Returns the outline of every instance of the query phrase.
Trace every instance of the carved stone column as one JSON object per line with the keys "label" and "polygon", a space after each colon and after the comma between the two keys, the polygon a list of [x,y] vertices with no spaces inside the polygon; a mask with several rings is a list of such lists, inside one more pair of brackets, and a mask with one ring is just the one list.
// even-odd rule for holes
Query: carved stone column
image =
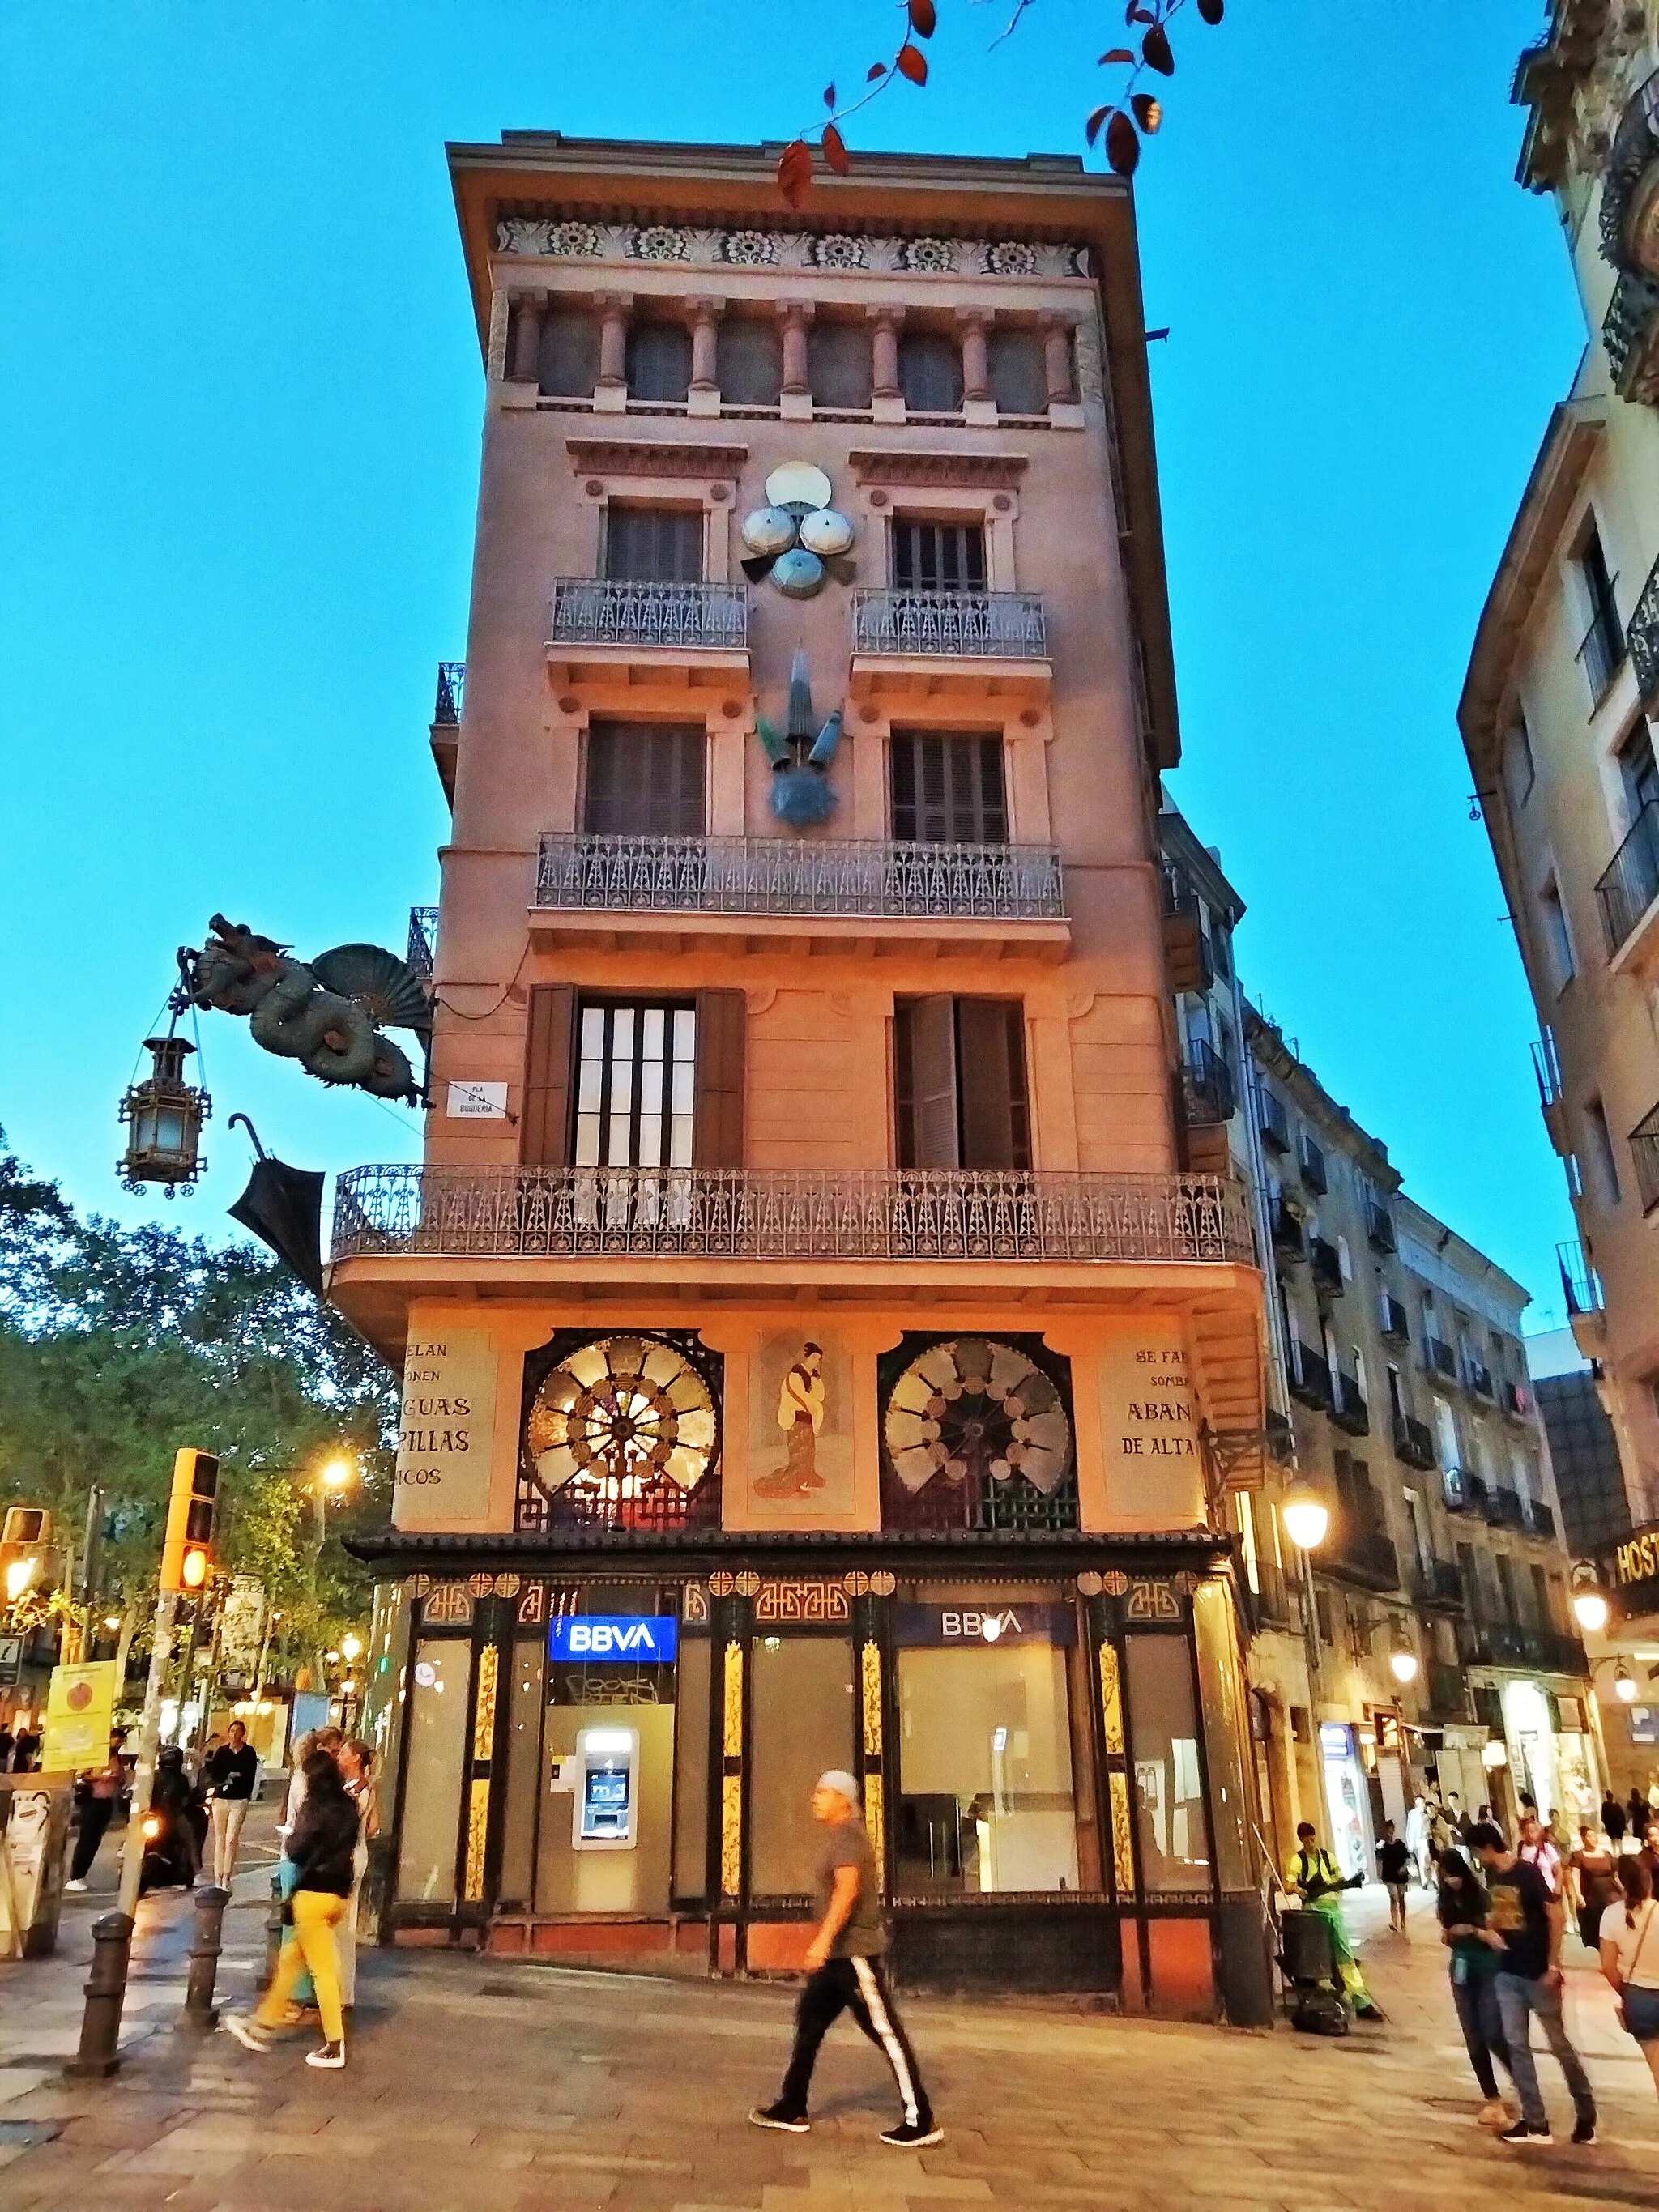
{"label": "carved stone column", "polygon": [[779,309],[782,325],[782,376],[780,414],[785,419],[811,419],[811,407],[807,333],[815,309],[811,302],[788,302]]}
{"label": "carved stone column", "polygon": [[903,421],[904,410],[899,370],[898,336],[904,317],[904,309],[883,306],[868,309],[872,325],[872,418],[878,422]]}
{"label": "carved stone column", "polygon": [[960,328],[964,401],[982,403],[990,399],[987,332],[990,317],[988,311],[976,308],[957,308],[957,319]]}
{"label": "carved stone column", "polygon": [[514,298],[515,319],[513,334],[509,376],[514,381],[538,381],[539,374],[539,353],[546,296],[539,294],[520,294]]}
{"label": "carved stone column", "polygon": [[688,397],[688,415],[716,416],[720,410],[718,349],[720,321],[727,303],[723,298],[699,297],[688,302],[692,321],[692,361]]}
{"label": "carved stone column", "polygon": [[1050,316],[1042,322],[1047,392],[1050,406],[1071,404],[1074,399],[1072,361],[1072,325],[1067,319]]}
{"label": "carved stone column", "polygon": [[630,295],[603,295],[594,301],[600,320],[599,368],[594,393],[594,407],[600,411],[623,411],[626,403],[626,345],[633,300]]}

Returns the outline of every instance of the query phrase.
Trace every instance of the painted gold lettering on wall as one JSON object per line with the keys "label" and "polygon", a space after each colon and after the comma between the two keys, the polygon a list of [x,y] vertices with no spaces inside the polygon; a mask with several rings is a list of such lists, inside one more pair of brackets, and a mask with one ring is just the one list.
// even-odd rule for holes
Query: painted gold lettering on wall
{"label": "painted gold lettering on wall", "polygon": [[1621,1589],[1659,1576],[1659,1531],[1646,1531],[1618,1546],[1615,1556],[1615,1565],[1618,1584]]}
{"label": "painted gold lettering on wall", "polygon": [[485,1517],[489,1508],[496,1360],[493,1342],[484,1332],[462,1329],[411,1334],[407,1349],[401,1411],[393,1508],[393,1524],[402,1528],[447,1528]]}
{"label": "painted gold lettering on wall", "polygon": [[1103,1474],[1115,1509],[1164,1519],[1164,1525],[1183,1525],[1203,1518],[1198,1409],[1182,1327],[1172,1319],[1151,1317],[1103,1347],[1099,1370]]}

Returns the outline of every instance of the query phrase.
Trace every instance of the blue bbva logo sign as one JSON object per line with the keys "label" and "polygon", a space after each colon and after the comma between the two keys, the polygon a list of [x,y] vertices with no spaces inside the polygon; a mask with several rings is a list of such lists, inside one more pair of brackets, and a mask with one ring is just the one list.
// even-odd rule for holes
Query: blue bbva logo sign
{"label": "blue bbva logo sign", "polygon": [[549,1626],[549,1656],[556,1661],[657,1663],[674,1661],[676,1656],[678,1621],[673,1616],[617,1616],[569,1615],[555,1618]]}

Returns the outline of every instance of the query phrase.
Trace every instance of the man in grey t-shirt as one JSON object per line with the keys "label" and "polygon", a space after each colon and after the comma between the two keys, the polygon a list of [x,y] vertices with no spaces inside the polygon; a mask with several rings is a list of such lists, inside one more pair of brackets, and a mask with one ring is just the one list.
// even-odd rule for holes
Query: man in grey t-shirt
{"label": "man in grey t-shirt", "polygon": [[819,1924],[806,1954],[808,1977],[797,2006],[795,2045],[779,2098],[773,2106],[750,2112],[753,2124],[791,2132],[807,2132],[810,2083],[817,2051],[829,2027],[844,2008],[883,2054],[891,2069],[902,2105],[902,2118],[880,2138],[896,2147],[917,2148],[942,2141],[905,2031],[893,2005],[880,1959],[886,1945],[872,1848],[859,1813],[857,1782],[845,1771],[830,1770],[821,1777],[811,1799],[813,1815],[827,1831],[817,1875]]}

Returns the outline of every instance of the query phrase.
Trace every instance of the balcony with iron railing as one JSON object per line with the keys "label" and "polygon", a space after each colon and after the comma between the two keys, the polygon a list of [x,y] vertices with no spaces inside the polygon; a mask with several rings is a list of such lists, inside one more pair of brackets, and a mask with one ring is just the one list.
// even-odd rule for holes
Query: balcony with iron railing
{"label": "balcony with iron railing", "polygon": [[1590,695],[1592,712],[1600,706],[1626,656],[1626,633],[1620,621],[1613,593],[1617,578],[1607,578],[1605,592],[1594,592],[1591,617],[1577,652]]}
{"label": "balcony with iron railing", "polygon": [[1453,1721],[1467,1719],[1468,1708],[1468,1690],[1465,1674],[1462,1668],[1440,1662],[1431,1662],[1426,1671],[1425,1686],[1429,1710],[1437,1716]]}
{"label": "balcony with iron railing", "polygon": [[1659,402],[1659,286],[1647,274],[1630,269],[1620,272],[1602,324],[1602,338],[1618,396],[1639,405]]}
{"label": "balcony with iron railing", "polygon": [[1437,1456],[1433,1434],[1428,1425],[1409,1415],[1395,1416],[1392,1426],[1395,1456],[1404,1464],[1423,1472],[1432,1471],[1436,1465]]}
{"label": "balcony with iron railing", "polygon": [[1384,1293],[1381,1301],[1380,1325],[1382,1336],[1390,1342],[1407,1345],[1410,1340],[1410,1322],[1407,1310],[1402,1302],[1389,1293]]}
{"label": "balcony with iron railing", "polygon": [[1424,1346],[1424,1364],[1425,1371],[1455,1382],[1459,1377],[1455,1353],[1449,1346],[1431,1334],[1425,1336]]}
{"label": "balcony with iron railing", "polygon": [[777,836],[747,838],[678,837],[560,832],[540,836],[532,929],[569,939],[602,931],[665,939],[665,924],[678,920],[680,933],[707,937],[708,919],[720,917],[759,936],[794,939],[899,940],[920,952],[935,941],[1006,951],[1015,945],[1035,957],[1061,958],[1071,939],[1059,852],[1048,847]]}
{"label": "balcony with iron railing", "polygon": [[1534,1413],[1534,1404],[1531,1394],[1525,1387],[1505,1378],[1499,1386],[1499,1402],[1503,1410],[1513,1418],[1529,1422]]}
{"label": "balcony with iron railing", "polygon": [[1321,1553],[1321,1565],[1346,1579],[1380,1591],[1399,1589],[1401,1576],[1396,1548],[1381,1520],[1380,1514],[1341,1504],[1334,1518],[1328,1552]]}
{"label": "balcony with iron railing", "polygon": [[1622,966],[1635,963],[1656,936],[1653,910],[1659,896],[1659,801],[1650,800],[1638,812],[1608,867],[1595,886],[1608,954]]}
{"label": "balcony with iron railing", "polygon": [[1629,1139],[1644,1214],[1650,1213],[1659,1204],[1659,1105],[1656,1105],[1630,1133]]}
{"label": "balcony with iron railing", "polygon": [[1489,1400],[1496,1400],[1496,1388],[1492,1373],[1487,1366],[1471,1356],[1465,1360],[1464,1380],[1468,1389]]}
{"label": "balcony with iron railing", "polygon": [[1262,1143],[1270,1149],[1282,1154],[1288,1152],[1291,1143],[1287,1109],[1277,1094],[1263,1086],[1259,1087],[1256,1093]]}
{"label": "balcony with iron railing", "polygon": [[1462,1512],[1475,1510],[1477,1504],[1472,1491],[1478,1480],[1456,1465],[1448,1465],[1442,1469],[1442,1494],[1448,1511]]}
{"label": "balcony with iron railing", "polygon": [[1302,1136],[1298,1150],[1298,1163],[1301,1179],[1305,1188],[1324,1195],[1328,1190],[1328,1175],[1325,1155],[1322,1147],[1304,1132]]}
{"label": "balcony with iron railing", "polygon": [[1224,1125],[1231,1120],[1237,1107],[1231,1073],[1226,1063],[1206,1041],[1196,1038],[1189,1045],[1182,1073],[1188,1122],[1200,1127]]}
{"label": "balcony with iron railing", "polygon": [[1029,592],[929,590],[895,587],[855,590],[851,596],[852,656],[849,695],[860,702],[906,696],[1004,700],[1038,704],[1048,697],[1051,677],[1044,607],[1041,595]]}
{"label": "balcony with iron railing", "polygon": [[1659,705],[1659,562],[1656,562],[1647,579],[1626,629],[1626,640],[1640,699],[1649,708]]}
{"label": "balcony with iron railing", "polygon": [[1528,1496],[1522,1500],[1522,1525],[1525,1533],[1546,1540],[1553,1540],[1558,1534],[1558,1523],[1553,1509],[1546,1501]]}
{"label": "balcony with iron railing", "polygon": [[1335,1425],[1352,1436],[1364,1436],[1370,1432],[1369,1408],[1356,1376],[1338,1366],[1332,1373],[1333,1389],[1330,1418]]}
{"label": "balcony with iron railing", "polygon": [[359,1167],[337,1178],[333,1228],[332,1259],[473,1259],[735,1262],[744,1266],[851,1261],[1026,1261],[1224,1266],[1255,1264],[1244,1186],[1222,1176],[945,1170],[757,1170],[691,1168],[477,1167],[401,1164]]}
{"label": "balcony with iron railing", "polygon": [[612,674],[643,653],[650,661],[743,673],[748,669],[747,600],[742,583],[659,581],[632,579],[561,578],[555,582],[550,609],[546,658],[556,680],[567,680],[587,666]]}
{"label": "balcony with iron railing", "polygon": [[1375,1250],[1385,1254],[1393,1254],[1396,1249],[1396,1237],[1392,1213],[1385,1205],[1375,1199],[1367,1199],[1365,1206],[1366,1227],[1368,1240]]}
{"label": "balcony with iron railing", "polygon": [[1489,1621],[1477,1617],[1472,1623],[1468,1642],[1473,1664],[1530,1668],[1581,1678],[1589,1672],[1583,1645],[1578,1638],[1551,1629]]}
{"label": "balcony with iron railing", "polygon": [[1304,1404],[1317,1410],[1328,1410],[1334,1402],[1331,1369],[1323,1356],[1297,1339],[1292,1343],[1291,1370],[1288,1381],[1291,1394]]}
{"label": "balcony with iron railing", "polygon": [[1309,1239],[1309,1256],[1312,1278],[1316,1292],[1329,1297],[1340,1296],[1346,1287],[1338,1249],[1324,1238],[1315,1236]]}
{"label": "balcony with iron railing", "polygon": [[1587,1358],[1598,1358],[1604,1347],[1606,1324],[1604,1299],[1600,1277],[1578,1240],[1571,1240],[1557,1244],[1558,1264],[1569,1323],[1578,1348]]}
{"label": "balcony with iron railing", "polygon": [[1412,1595],[1417,1603],[1437,1608],[1461,1609],[1466,1601],[1462,1572],[1455,1562],[1438,1558],[1418,1558],[1413,1560],[1410,1584]]}
{"label": "balcony with iron railing", "polygon": [[1306,1243],[1304,1228],[1300,1218],[1282,1195],[1273,1204],[1271,1218],[1272,1243],[1275,1252],[1286,1259],[1299,1261],[1306,1257]]}
{"label": "balcony with iron railing", "polygon": [[434,765],[452,811],[454,804],[459,733],[463,712],[465,670],[465,662],[441,662],[438,664],[435,700],[429,731],[429,743]]}
{"label": "balcony with iron railing", "polygon": [[1209,937],[1203,927],[1201,902],[1188,872],[1178,861],[1165,855],[1161,866],[1163,933],[1168,985],[1172,994],[1202,994],[1213,982],[1212,951]]}
{"label": "balcony with iron railing", "polygon": [[417,976],[430,977],[434,970],[439,915],[437,906],[416,906],[410,908],[406,958],[408,966]]}
{"label": "balcony with iron railing", "polygon": [[1519,1530],[1523,1525],[1522,1502],[1517,1492],[1506,1485],[1494,1482],[1484,1485],[1484,1493],[1481,1502],[1486,1518],[1490,1525]]}

